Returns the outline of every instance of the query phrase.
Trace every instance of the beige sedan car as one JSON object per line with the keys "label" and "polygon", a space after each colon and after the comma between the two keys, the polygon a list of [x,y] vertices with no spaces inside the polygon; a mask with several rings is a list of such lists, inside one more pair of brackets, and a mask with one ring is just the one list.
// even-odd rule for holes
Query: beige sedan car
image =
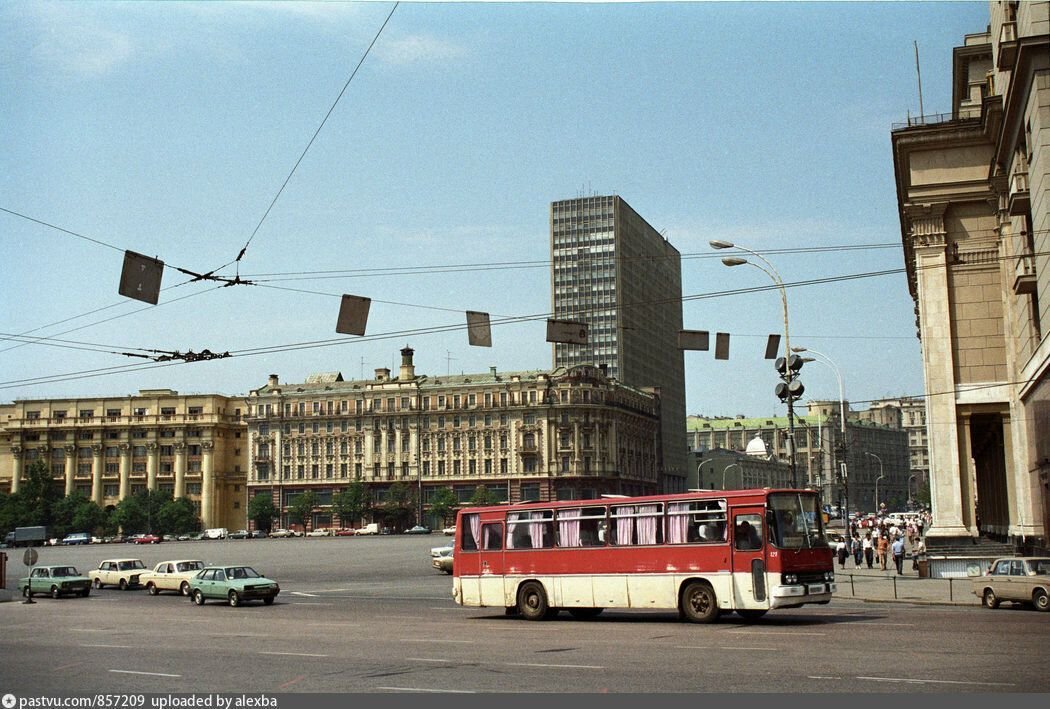
{"label": "beige sedan car", "polygon": [[100,589],[107,585],[117,586],[122,590],[139,587],[141,583],[141,575],[148,570],[140,559],[109,559],[101,562],[98,568],[89,571],[87,575],[91,580],[95,589]]}
{"label": "beige sedan car", "polygon": [[157,595],[161,591],[172,591],[184,596],[188,596],[190,587],[189,580],[206,566],[202,560],[173,560],[158,563],[153,570],[142,575],[140,581],[151,595]]}
{"label": "beige sedan car", "polygon": [[972,591],[981,599],[984,606],[991,609],[997,608],[1003,601],[1018,603],[1031,603],[1039,611],[1050,611],[1050,557],[1012,557],[997,559],[991,563],[986,574],[972,576]]}

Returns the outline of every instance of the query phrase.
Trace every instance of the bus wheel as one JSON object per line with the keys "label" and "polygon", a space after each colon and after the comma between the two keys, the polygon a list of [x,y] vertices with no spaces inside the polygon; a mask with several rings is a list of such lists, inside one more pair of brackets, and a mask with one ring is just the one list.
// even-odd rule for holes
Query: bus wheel
{"label": "bus wheel", "polygon": [[534,581],[524,583],[519,591],[517,607],[519,614],[527,620],[541,620],[549,617],[549,607],[546,595],[541,584]]}
{"label": "bus wheel", "polygon": [[685,587],[681,597],[680,609],[686,620],[695,623],[710,623],[716,621],[720,614],[715,593],[709,584],[702,582],[692,582]]}
{"label": "bus wheel", "polygon": [[601,614],[604,609],[602,608],[568,608],[570,614],[574,619],[581,620],[585,620],[594,618]]}
{"label": "bus wheel", "polygon": [[739,609],[735,611],[746,621],[752,622],[762,618],[767,613],[767,609]]}

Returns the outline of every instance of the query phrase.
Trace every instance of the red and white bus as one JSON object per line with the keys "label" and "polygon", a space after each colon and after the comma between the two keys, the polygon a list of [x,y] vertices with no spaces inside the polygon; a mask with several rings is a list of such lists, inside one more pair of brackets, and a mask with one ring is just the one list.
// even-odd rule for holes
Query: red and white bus
{"label": "red and white bus", "polygon": [[501,607],[532,621],[551,617],[563,609],[578,618],[594,617],[606,608],[679,610],[679,616],[693,622],[715,622],[722,611],[736,612],[748,621],[759,618],[770,609],[829,603],[836,589],[832,549],[826,544],[818,494],[807,490],[754,489],[548,502],[463,509],[458,514],[454,547],[453,594],[456,603],[470,607]]}

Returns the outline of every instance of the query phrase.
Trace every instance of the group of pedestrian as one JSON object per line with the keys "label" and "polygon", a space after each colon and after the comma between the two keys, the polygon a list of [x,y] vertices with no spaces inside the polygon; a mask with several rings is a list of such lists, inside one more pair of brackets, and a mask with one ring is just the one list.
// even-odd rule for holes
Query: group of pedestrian
{"label": "group of pedestrian", "polygon": [[840,568],[845,569],[847,560],[851,558],[858,569],[865,565],[869,569],[873,569],[876,563],[883,572],[893,568],[898,575],[903,575],[906,554],[910,549],[912,557],[912,570],[918,570],[918,557],[926,551],[922,536],[923,519],[919,518],[908,523],[904,528],[881,520],[869,527],[851,525],[850,536],[839,540],[836,545],[835,551]]}

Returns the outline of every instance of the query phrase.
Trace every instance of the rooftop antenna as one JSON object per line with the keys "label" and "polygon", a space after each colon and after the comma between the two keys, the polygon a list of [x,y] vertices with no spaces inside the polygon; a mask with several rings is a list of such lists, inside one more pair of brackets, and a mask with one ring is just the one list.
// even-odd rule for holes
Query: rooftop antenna
{"label": "rooftop antenna", "polygon": [[915,51],[915,58],[918,83],[918,90],[920,106],[920,121],[925,115],[923,105],[921,74],[917,41],[913,40]]}
{"label": "rooftop antenna", "polygon": [[451,357],[450,351],[446,350],[447,370],[447,376],[450,376],[450,363],[456,359]]}

